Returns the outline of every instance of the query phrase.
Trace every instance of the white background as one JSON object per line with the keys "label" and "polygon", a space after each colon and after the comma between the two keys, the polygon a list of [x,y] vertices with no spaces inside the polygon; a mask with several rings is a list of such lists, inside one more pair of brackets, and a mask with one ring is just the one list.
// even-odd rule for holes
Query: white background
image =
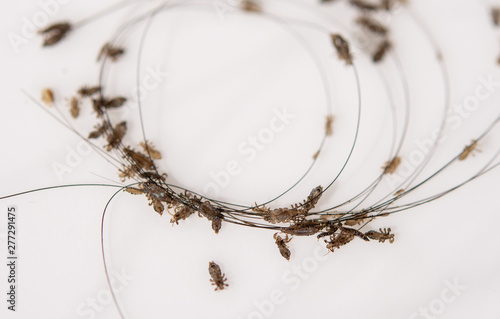
{"label": "white background", "polygon": [[[439,305],[448,283],[458,282],[464,289],[441,310],[439,318],[500,318],[500,257],[498,184],[500,173],[499,169],[439,200],[374,222],[371,229],[390,226],[397,236],[394,244],[356,241],[331,254],[314,238],[295,238],[290,244],[293,258],[288,262],[281,257],[272,239],[273,232],[224,224],[219,236],[213,233],[208,222],[195,216],[173,228],[167,215],[159,217],[143,198],[121,193],[110,207],[105,225],[106,244],[111,272],[129,274],[118,285],[118,299],[126,318],[326,318],[423,318],[418,309]],[[146,43],[142,78],[148,67],[158,67],[169,75],[145,98],[145,126],[149,137],[165,155],[159,166],[169,173],[170,182],[202,192],[211,181],[210,172],[219,172],[230,160],[239,163],[242,171],[218,194],[219,198],[249,204],[269,199],[293,184],[309,164],[323,133],[325,102],[318,74],[306,50],[288,32],[269,21],[242,14],[231,8],[232,2],[219,1],[229,10],[222,12],[209,0],[205,11],[190,10],[157,16]],[[136,9],[125,9],[79,29],[55,48],[42,49],[37,35],[16,49],[9,41],[8,34],[21,34],[24,24],[44,9],[35,1],[1,3],[1,81],[0,133],[2,144],[0,159],[0,196],[41,187],[77,183],[117,183],[116,169],[95,153],[80,155],[81,140],[20,93],[22,88],[37,99],[42,88],[53,87],[60,109],[67,115],[67,99],[80,85],[96,83],[99,68],[94,59],[101,45],[111,36],[116,27],[132,15]],[[120,318],[109,298],[100,252],[100,220],[105,204],[116,189],[77,187],[29,194],[1,201],[0,241],[2,261],[6,254],[7,207],[14,205],[18,210],[18,312],[7,311],[7,302],[0,303],[1,318]],[[496,62],[500,30],[493,28],[487,7],[481,1],[423,0],[408,7],[411,12],[420,15],[439,44],[449,68],[453,106],[462,103],[480,83],[479,78],[500,78]],[[416,147],[413,141],[423,139],[439,124],[444,98],[437,61],[423,35],[404,11],[392,19],[394,42],[411,83],[412,129],[401,157],[408,156]],[[355,49],[364,95],[362,132],[357,152],[343,178],[324,197],[322,207],[332,206],[368,184],[378,175],[390,149],[390,113],[374,68],[364,54]],[[336,120],[335,133],[310,177],[277,205],[284,205],[302,200],[314,186],[326,184],[337,171],[352,141],[357,106],[352,71],[336,60],[328,41],[317,47],[330,75]],[[499,115],[500,95],[496,91],[462,122],[459,129],[446,131],[449,138],[437,154],[429,172],[453,157]],[[434,194],[468,177],[498,150],[500,134],[497,128],[480,146],[482,151],[410,197],[416,199]],[[284,131],[276,133],[271,143],[251,161],[237,150],[240,144],[267,127],[275,112],[286,108],[294,117]],[[126,45],[128,52],[110,74],[109,93],[131,95],[135,79],[137,32]],[[115,2],[73,1],[57,7],[51,21],[81,19]],[[290,13],[305,4],[304,16],[320,11],[342,21],[349,21],[347,5],[309,9],[313,1],[302,0],[289,7]],[[214,259],[228,276],[229,289],[215,293],[209,282],[208,263]],[[73,125],[86,135],[95,119],[88,107]],[[128,116],[130,132],[139,132],[136,109],[115,116]],[[5,299],[7,268],[0,267],[1,300]],[[326,35],[309,31],[302,33],[316,45]],[[53,167],[60,164],[70,167],[70,172],[59,176]],[[283,3],[272,0],[270,8],[286,7]],[[280,294],[279,303],[270,304],[272,294]],[[391,79],[390,63],[381,66]],[[98,303],[92,312],[91,299]]]}

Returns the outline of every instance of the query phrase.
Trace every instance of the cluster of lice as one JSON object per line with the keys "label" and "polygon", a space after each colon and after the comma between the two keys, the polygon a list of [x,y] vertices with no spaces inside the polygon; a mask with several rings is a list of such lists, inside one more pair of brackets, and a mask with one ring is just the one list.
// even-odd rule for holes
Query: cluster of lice
{"label": "cluster of lice", "polygon": [[[320,186],[313,189],[304,201],[287,207],[267,208],[273,202],[249,207],[227,202],[223,204],[215,200],[211,200],[187,190],[176,192],[166,183],[167,175],[159,170],[155,161],[162,158],[161,153],[146,139],[134,147],[124,143],[128,124],[124,121],[117,123],[110,121],[111,110],[122,107],[126,102],[126,98],[119,96],[109,97],[104,94],[102,86],[82,87],[70,101],[70,112],[73,118],[77,117],[85,103],[90,103],[98,118],[98,122],[88,136],[88,139],[101,139],[105,142],[104,147],[108,153],[122,165],[119,169],[119,175],[122,180],[133,179],[137,186],[124,188],[128,193],[145,196],[155,211],[162,216],[165,210],[172,216],[170,222],[175,225],[195,214],[209,221],[214,232],[218,235],[224,222],[250,227],[267,229],[276,232],[273,237],[282,257],[288,260],[292,257],[288,244],[294,236],[317,236],[318,240],[323,238],[327,249],[332,252],[349,243],[357,237],[365,241],[394,242],[394,236],[390,228],[362,232],[361,229],[376,218],[392,214],[434,199],[430,199],[406,204],[402,207],[388,207],[417,187],[397,191],[392,198],[378,205],[365,207],[359,211],[337,212],[339,205],[319,211],[314,211],[323,194],[333,183],[324,189]],[[381,61],[392,46],[388,37],[389,29],[376,19],[374,13],[381,10],[393,10],[396,3],[407,2],[402,0],[345,0],[358,11],[359,15],[356,23],[378,40],[370,53],[374,63]],[[58,23],[40,31],[44,38],[44,47],[60,42],[72,28],[69,23]],[[353,66],[353,58],[348,41],[340,34],[330,33],[331,41],[339,59],[348,66]],[[105,61],[115,62],[125,54],[125,49],[117,46],[111,40],[102,47],[97,59],[104,65]],[[225,277],[216,263],[209,262],[209,273],[217,291],[227,286]],[[256,0],[245,0],[241,2],[242,12],[263,13],[263,7]],[[382,167],[383,175],[394,174],[401,163],[401,157],[395,156]],[[477,148],[478,140],[474,140],[458,155],[458,160],[465,161]],[[325,137],[333,134],[333,115],[327,115],[325,126]],[[49,106],[54,102],[53,92],[45,89],[42,93],[42,101]],[[498,26],[500,18],[500,12],[496,7],[493,11],[493,20]],[[321,154],[319,149],[313,156],[314,160]],[[335,0],[322,0],[324,4]]]}
{"label": "cluster of lice", "polygon": [[471,144],[467,145],[459,156],[458,159],[461,161],[463,161],[467,159],[472,153],[473,156],[474,152],[479,152],[481,151],[478,148],[477,150],[478,141],[476,140],[472,140]]}
{"label": "cluster of lice", "polygon": [[373,17],[371,14],[364,13],[359,17],[357,18],[356,23],[360,25],[368,34],[371,41],[367,43],[368,49],[371,53],[372,61],[376,63],[382,61],[386,54],[392,46],[392,44],[388,37],[389,31],[387,27]]}
{"label": "cluster of lice", "polygon": [[[389,38],[389,29],[375,18],[375,14],[379,11],[392,11],[397,3],[405,3],[408,1],[402,0],[384,0],[376,2],[372,2],[360,0],[349,0],[349,3],[355,8],[360,11],[360,16],[354,21],[359,25],[367,32],[370,40],[366,45],[374,63],[382,62],[386,54],[392,47],[392,43]],[[338,44],[333,43],[337,49],[339,56],[349,64],[352,62],[352,57],[346,53],[345,45],[339,40],[333,37],[334,41],[338,41]],[[323,0],[322,3],[329,3],[335,1],[329,0]]]}

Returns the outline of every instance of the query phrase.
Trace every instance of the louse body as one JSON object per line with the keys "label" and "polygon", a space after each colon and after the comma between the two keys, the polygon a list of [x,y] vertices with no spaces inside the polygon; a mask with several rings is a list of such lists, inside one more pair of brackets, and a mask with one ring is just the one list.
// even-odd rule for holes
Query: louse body
{"label": "louse body", "polygon": [[364,234],[369,238],[374,240],[378,240],[379,242],[383,243],[387,240],[392,244],[394,241],[394,234],[391,234],[391,228],[385,229],[379,229],[379,232],[373,230],[366,233]]}
{"label": "louse body", "polygon": [[302,211],[296,208],[279,208],[277,209],[271,210],[267,213],[264,213],[263,218],[266,221],[273,224],[289,222],[295,219],[301,215],[302,215]]}
{"label": "louse body", "polygon": [[377,63],[383,60],[383,59],[392,46],[391,42],[389,40],[385,39],[378,45],[372,57],[373,62]]}
{"label": "louse body", "polygon": [[177,207],[173,216],[170,221],[173,225],[174,223],[178,225],[179,220],[184,220],[191,216],[195,211],[191,208],[184,205]]}
{"label": "louse body", "polygon": [[288,234],[284,239],[279,236],[279,233],[275,233],[273,237],[275,240],[276,245],[277,245],[281,255],[287,260],[289,260],[291,256],[291,253],[287,245],[286,244],[291,241],[291,238],[288,237]]}
{"label": "louse body", "polygon": [[314,221],[305,221],[297,224],[295,224],[285,228],[282,228],[281,231],[286,234],[297,236],[311,236],[316,234],[324,228],[325,227],[321,224]]}
{"label": "louse body", "polygon": [[83,86],[76,92],[82,97],[90,97],[100,92],[101,91],[101,87],[99,86],[87,87],[89,86]]}
{"label": "louse body", "polygon": [[331,37],[332,42],[337,51],[339,59],[344,60],[348,66],[352,64],[352,55],[351,55],[348,42],[340,35],[338,34],[332,34]]}
{"label": "louse body", "polygon": [[322,186],[318,186],[312,190],[303,206],[303,208],[306,213],[315,208],[315,207],[319,201],[323,193],[323,189]]}
{"label": "louse body", "polygon": [[224,290],[226,286],[227,288],[229,284],[225,283],[227,279],[223,273],[222,273],[219,265],[212,261],[213,262],[209,262],[209,266],[208,270],[211,277],[210,281],[212,285],[216,286],[215,291],[222,290]]}
{"label": "louse body", "polygon": [[45,47],[54,45],[61,41],[67,34],[72,28],[71,24],[67,22],[62,22],[51,25],[46,28],[39,31],[38,33],[42,35],[44,39],[43,40],[43,46]]}
{"label": "louse body", "polygon": [[386,162],[383,168],[384,170],[384,174],[394,174],[398,168],[401,163],[401,158],[398,156],[387,162]]}
{"label": "louse body", "polygon": [[334,117],[331,115],[330,115],[326,117],[325,132],[327,136],[331,136],[333,133],[333,125]]}
{"label": "louse body", "polygon": [[459,156],[458,159],[461,161],[463,161],[467,159],[474,151],[478,151],[477,148],[478,142],[477,140],[473,140],[470,145],[466,146],[463,151]]}
{"label": "louse body", "polygon": [[374,4],[360,0],[350,0],[349,3],[355,7],[361,10],[368,11],[376,11],[380,9],[380,6],[376,4]]}
{"label": "louse body", "polygon": [[54,94],[52,90],[47,88],[41,91],[41,101],[47,106],[52,106],[54,102]]}
{"label": "louse body", "polygon": [[381,35],[386,35],[388,31],[387,27],[386,27],[376,20],[367,15],[363,15],[356,20],[356,22],[371,32]]}
{"label": "louse body", "polygon": [[257,2],[253,0],[243,0],[240,5],[242,10],[248,12],[256,13],[260,13],[262,12],[262,8],[260,4]]}
{"label": "louse body", "polygon": [[102,48],[98,56],[97,60],[99,61],[105,57],[107,57],[111,59],[111,61],[116,62],[125,52],[126,51],[122,48],[114,46],[108,43],[106,43]]}
{"label": "louse body", "polygon": [[204,201],[199,207],[199,215],[204,217],[208,219],[208,220],[212,222],[212,228],[217,235],[221,229],[222,221],[224,219],[224,215],[220,212],[207,201]]}

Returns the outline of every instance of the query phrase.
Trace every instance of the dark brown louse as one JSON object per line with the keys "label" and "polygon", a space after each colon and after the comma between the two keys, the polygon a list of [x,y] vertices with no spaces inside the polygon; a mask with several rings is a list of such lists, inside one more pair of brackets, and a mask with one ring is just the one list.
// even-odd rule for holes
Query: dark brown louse
{"label": "dark brown louse", "polygon": [[120,144],[127,131],[127,125],[125,121],[123,121],[116,125],[111,131],[107,138],[108,146],[107,144],[106,149],[108,152],[112,149],[117,148]]}
{"label": "dark brown louse", "polygon": [[333,236],[337,230],[341,227],[340,223],[336,223],[338,224],[329,225],[326,229],[327,230],[317,235],[317,238],[318,240],[323,237],[329,236]]}
{"label": "dark brown louse", "polygon": [[162,159],[162,156],[160,152],[154,148],[154,147],[150,142],[146,141],[147,142],[141,142],[140,144],[144,151],[146,153],[150,155],[152,159],[156,159],[157,160]]}
{"label": "dark brown louse", "polygon": [[98,93],[100,93],[101,89],[101,87],[99,86],[90,87],[86,86],[82,86],[77,92],[81,97],[90,97]]}
{"label": "dark brown louse", "polygon": [[382,35],[386,35],[388,31],[387,27],[383,26],[381,23],[369,16],[365,15],[358,17],[356,20],[357,23],[365,28],[371,32]]}
{"label": "dark brown louse", "polygon": [[380,9],[381,7],[377,4],[375,4],[360,0],[349,0],[349,3],[355,7],[361,10],[368,11],[376,11]]}
{"label": "dark brown louse", "polygon": [[276,245],[277,245],[281,255],[287,260],[289,260],[291,256],[291,253],[287,245],[285,245],[293,239],[291,238],[289,238],[287,234],[284,240],[280,235],[279,237],[279,233],[275,233],[273,237],[275,240]]}
{"label": "dark brown louse", "polygon": [[44,39],[43,43],[43,47],[52,46],[60,42],[68,33],[72,28],[71,24],[67,22],[63,22],[59,23],[53,24],[37,32],[42,35]]}
{"label": "dark brown louse", "polygon": [[303,208],[306,213],[313,209],[316,206],[320,199],[323,193],[323,189],[322,186],[318,186],[312,190],[308,196],[303,206]]}
{"label": "dark brown louse", "polygon": [[106,131],[109,127],[109,125],[107,122],[103,122],[103,123],[96,126],[94,131],[90,132],[88,138],[91,139],[95,139],[101,137]]}
{"label": "dark brown louse", "polygon": [[142,178],[155,181],[159,183],[165,182],[167,177],[168,177],[166,173],[161,174],[154,172],[143,171],[139,172],[139,174]]}
{"label": "dark brown louse", "polygon": [[360,238],[366,241],[370,241],[369,240],[368,236],[361,232],[357,230],[356,229],[343,227],[341,226],[340,228],[341,232],[347,233],[348,234],[352,234],[352,235]]}
{"label": "dark brown louse", "polygon": [[143,154],[128,147],[123,148],[125,155],[124,157],[128,157],[138,166],[143,169],[148,170],[154,170],[155,166],[152,160],[147,156]]}
{"label": "dark brown louse", "polygon": [[110,58],[113,62],[117,61],[125,52],[126,51],[122,48],[114,46],[108,43],[105,43],[101,49],[97,59],[99,61],[105,57],[106,57]]}
{"label": "dark brown louse", "polygon": [[373,230],[366,233],[365,234],[367,237],[374,240],[378,240],[379,242],[383,243],[387,240],[392,244],[394,241],[394,234],[391,234],[391,228],[385,229],[379,229],[379,232]]}
{"label": "dark brown louse", "polygon": [[127,100],[125,97],[118,97],[110,99],[102,98],[94,99],[93,102],[93,106],[94,110],[100,118],[104,113],[104,110],[107,109],[117,108],[122,106]]}
{"label": "dark brown louse", "polygon": [[346,245],[347,244],[353,240],[355,236],[351,234],[342,232],[336,236],[332,236],[329,241],[325,239],[325,243],[327,243],[326,248],[332,252],[336,249],[338,249],[342,246]]}
{"label": "dark brown louse", "polygon": [[348,42],[340,35],[338,34],[331,34],[331,39],[333,44],[337,51],[339,59],[344,60],[348,66],[352,64],[352,55],[351,55]]}
{"label": "dark brown louse", "polygon": [[376,63],[382,61],[385,56],[392,46],[392,44],[389,40],[385,39],[378,45],[375,51],[372,56],[372,61]]}
{"label": "dark brown louse", "polygon": [[282,228],[281,230],[283,233],[298,236],[311,236],[317,234],[324,226],[321,224],[314,221],[304,221],[297,224],[292,225],[288,227]]}
{"label": "dark brown louse", "polygon": [[265,208],[260,210],[263,215],[263,219],[268,222],[273,224],[289,222],[296,219],[304,213],[296,208],[279,208],[271,210]]}
{"label": "dark brown louse", "polygon": [[[325,240],[326,246],[332,253],[335,249],[339,249],[341,246],[345,245],[350,242],[356,237],[358,237],[366,241],[369,241],[369,237],[356,229],[343,227],[340,223],[329,227],[328,231],[319,235],[318,239],[325,236],[330,236],[330,240]],[[336,234],[337,230],[340,230],[340,233]]]}
{"label": "dark brown louse", "polygon": [[224,215],[220,212],[213,206],[212,206],[210,202],[206,201],[199,206],[199,212],[198,210],[199,215],[204,217],[208,219],[208,220],[212,222],[212,228],[216,234],[218,234],[220,229],[221,229],[222,221],[224,219]]}
{"label": "dark brown louse", "polygon": [[178,225],[179,220],[184,220],[191,216],[195,211],[191,208],[187,206],[183,205],[179,206],[175,209],[175,212],[170,221],[173,225],[174,223]]}
{"label": "dark brown louse", "polygon": [[224,290],[226,286],[227,288],[229,284],[225,283],[227,279],[223,273],[222,273],[219,265],[212,261],[213,262],[209,262],[209,266],[208,270],[211,277],[210,281],[212,285],[216,286],[215,291],[222,290]]}
{"label": "dark brown louse", "polygon": [[169,190],[151,181],[147,181],[149,182],[141,183],[141,187],[144,192],[148,197],[148,198],[157,200],[168,204],[172,204],[174,202],[171,194]]}

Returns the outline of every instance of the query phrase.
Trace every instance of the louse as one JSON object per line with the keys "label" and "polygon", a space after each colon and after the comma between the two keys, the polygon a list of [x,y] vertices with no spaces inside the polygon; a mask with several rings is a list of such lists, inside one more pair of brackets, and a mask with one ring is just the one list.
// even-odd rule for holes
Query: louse
{"label": "louse", "polygon": [[477,148],[478,145],[478,141],[476,140],[472,140],[470,144],[466,146],[458,158],[459,161],[463,161],[467,159],[471,154],[474,154],[474,152],[479,152],[479,150]]}
{"label": "louse", "polygon": [[384,36],[388,33],[388,28],[383,25],[379,22],[373,18],[367,15],[363,15],[359,17],[356,20],[357,23],[371,32]]}
{"label": "louse", "polygon": [[325,128],[325,133],[327,136],[331,136],[333,133],[333,125],[334,119],[333,115],[328,115],[326,119]]}
{"label": "louse", "polygon": [[279,236],[279,233],[275,233],[273,237],[275,240],[275,242],[278,247],[279,251],[283,258],[284,258],[289,261],[291,256],[291,253],[287,245],[292,239],[291,237],[290,239],[287,233],[284,239],[283,237]]}
{"label": "louse", "polygon": [[389,40],[385,39],[379,43],[375,50],[375,51],[372,56],[372,61],[376,63],[377,63],[383,60],[388,51],[391,49],[392,45],[392,44]]}
{"label": "louse", "polygon": [[54,45],[60,42],[72,29],[72,25],[68,22],[62,22],[53,24],[37,32],[43,36],[43,46],[45,47]]}
{"label": "louse", "polygon": [[109,43],[105,43],[98,54],[97,61],[99,61],[106,57],[110,59],[111,59],[111,61],[115,62],[125,53],[125,49],[117,46],[115,46]]}
{"label": "louse", "polygon": [[500,24],[500,8],[498,7],[493,7],[491,10],[491,14],[492,20],[495,26],[499,26]]}
{"label": "louse", "polygon": [[254,0],[243,0],[240,5],[242,10],[248,12],[257,13],[261,13],[262,11],[262,7],[260,3]]}
{"label": "louse", "polygon": [[382,167],[384,171],[384,174],[394,174],[400,165],[401,163],[401,159],[398,155],[391,160],[385,163],[386,164]]}
{"label": "louse", "polygon": [[219,265],[212,261],[213,262],[209,262],[209,269],[208,267],[209,274],[211,278],[210,281],[215,287],[214,291],[223,290],[230,285],[226,284],[227,279],[225,276],[222,272]]}
{"label": "louse", "polygon": [[45,105],[50,107],[51,106],[54,104],[54,94],[52,90],[48,88],[44,89],[43,89],[41,93],[41,100]]}
{"label": "louse", "polygon": [[361,0],[349,0],[349,2],[350,4],[358,9],[365,11],[376,11],[381,9],[381,7],[379,4],[373,3],[367,1]]}
{"label": "louse", "polygon": [[382,243],[383,243],[387,240],[392,244],[394,241],[394,234],[391,234],[391,228],[386,228],[388,229],[383,228],[385,229],[379,229],[379,231],[374,231],[372,230],[364,234],[369,238],[375,240],[377,240]]}
{"label": "louse", "polygon": [[333,44],[337,51],[339,59],[344,60],[347,65],[351,65],[352,63],[352,55],[351,55],[348,42],[340,35],[338,34],[331,34],[331,39]]}
{"label": "louse", "polygon": [[76,97],[71,97],[69,104],[70,106],[70,113],[72,117],[76,119],[79,115],[80,111],[80,103],[78,98]]}

